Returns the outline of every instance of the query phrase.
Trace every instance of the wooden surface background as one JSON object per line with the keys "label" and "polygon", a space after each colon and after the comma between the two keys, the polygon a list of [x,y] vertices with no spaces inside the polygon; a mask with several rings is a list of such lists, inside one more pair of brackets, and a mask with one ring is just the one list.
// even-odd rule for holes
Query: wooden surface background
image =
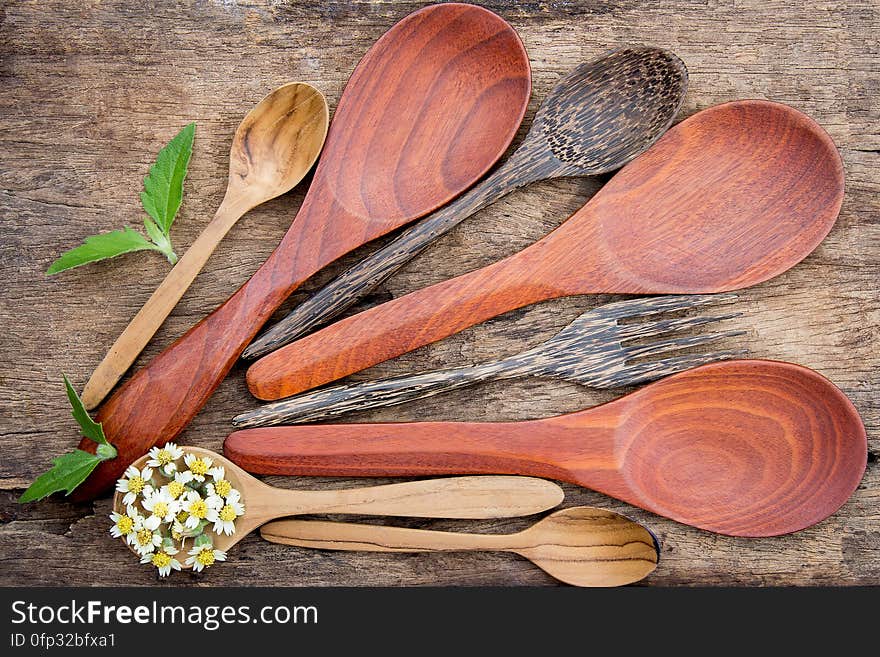
{"label": "wooden surface background", "polygon": [[[20,507],[14,500],[52,458],[77,444],[78,434],[63,393],[62,370],[80,388],[109,346],[169,269],[160,254],[139,253],[46,278],[42,273],[58,254],[92,233],[142,223],[138,195],[143,177],[159,148],[190,120],[198,125],[182,211],[171,235],[179,254],[191,243],[223,198],[231,135],[241,118],[266,92],[287,81],[307,81],[325,91],[332,108],[358,59],[392,24],[424,3],[403,1],[323,3],[219,0],[188,3],[56,0],[0,3],[0,259],[5,279],[0,311],[0,585],[154,584],[157,577],[108,534],[110,498],[76,506],[56,499]],[[792,104],[826,127],[843,153],[848,189],[839,221],[826,240],[807,260],[783,276],[742,293],[738,306],[747,314],[726,324],[750,331],[736,342],[748,346],[753,356],[793,361],[814,368],[835,382],[855,402],[869,431],[869,464],[862,484],[835,516],[796,535],[760,540],[726,538],[686,527],[586,490],[567,485],[565,505],[594,504],[628,514],[653,529],[662,544],[661,562],[645,585],[880,585],[880,402],[878,396],[880,317],[880,133],[880,4],[875,0],[805,3],[796,0],[612,1],[485,3],[517,28],[532,59],[534,90],[527,126],[539,101],[562,73],[616,45],[642,43],[671,48],[688,63],[691,84],[682,117],[716,103],[741,98],[765,98]],[[228,562],[199,575],[176,574],[167,585],[547,585],[555,582],[521,558],[501,554],[354,554],[312,551],[267,544],[254,535],[234,549]],[[589,197],[603,181],[576,179],[533,185],[479,213],[394,277],[367,301],[371,304],[481,266],[524,247],[557,225]],[[234,291],[276,246],[302,199],[304,186],[247,214],[232,231],[140,360],[141,365]],[[395,408],[350,417],[346,420],[523,419],[572,411],[614,398],[625,391],[600,392],[557,381],[534,379],[488,384]],[[351,378],[360,379],[473,362],[513,353],[547,338],[581,312],[610,298],[574,297],[517,311]],[[253,405],[239,365],[184,434],[181,443],[219,449],[235,413]],[[481,531],[515,531],[534,519],[505,521],[399,521],[410,526]],[[304,488],[354,485],[357,481],[274,477],[272,484]],[[287,307],[355,259],[355,254],[316,276]]]}

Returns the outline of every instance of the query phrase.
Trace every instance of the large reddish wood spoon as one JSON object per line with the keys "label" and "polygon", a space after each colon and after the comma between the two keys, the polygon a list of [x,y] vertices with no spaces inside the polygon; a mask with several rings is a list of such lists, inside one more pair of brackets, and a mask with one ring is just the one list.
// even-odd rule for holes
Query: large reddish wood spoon
{"label": "large reddish wood spoon", "polygon": [[831,229],[843,198],[843,162],[829,136],[813,120],[788,106],[764,101],[739,101],[705,109],[674,127],[646,152],[622,169],[582,208],[557,229],[528,248],[497,263],[407,295],[341,321],[274,352],[252,365],[247,374],[250,391],[260,399],[278,399],[321,385],[435,341],[510,310],[554,297],[590,293],[660,294],[722,292],[757,284],[784,272],[808,255]]}
{"label": "large reddish wood spoon", "polygon": [[269,474],[348,476],[387,476],[491,473],[533,475],[583,485],[683,523],[722,534],[757,537],[789,533],[808,527],[835,512],[855,490],[867,465],[866,431],[856,410],[845,394],[816,372],[797,365],[772,361],[742,360],[710,364],[668,377],[612,402],[585,411],[533,421],[506,423],[461,423],[451,422],[321,425],[248,429],[230,434],[225,443],[225,455],[247,471]]}
{"label": "large reddish wood spoon", "polygon": [[[304,280],[348,251],[438,208],[477,181],[508,147],[524,115],[530,92],[530,70],[527,55],[515,31],[499,17],[485,9],[462,3],[426,7],[405,18],[379,39],[359,63],[341,97],[310,189],[284,240],[252,278],[226,302],[136,374],[101,407],[98,417],[120,456],[102,464],[74,494],[77,499],[89,498],[107,489],[130,462],[150,448],[175,437],[199,411],[245,347],[282,301]],[[85,439],[80,448],[94,449],[94,443]]]}

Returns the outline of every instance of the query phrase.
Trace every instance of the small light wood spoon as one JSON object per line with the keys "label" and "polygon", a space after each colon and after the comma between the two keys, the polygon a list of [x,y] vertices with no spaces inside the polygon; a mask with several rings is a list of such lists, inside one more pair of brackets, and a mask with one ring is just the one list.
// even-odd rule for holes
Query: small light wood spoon
{"label": "small light wood spoon", "polygon": [[[442,478],[366,487],[316,491],[290,490],[271,487],[252,476],[224,457],[210,450],[193,447],[183,447],[185,452],[211,458],[214,465],[224,466],[226,479],[240,492],[245,511],[235,522],[236,532],[230,536],[211,533],[215,549],[228,550],[256,528],[273,519],[286,516],[306,514],[346,514],[399,516],[433,518],[486,519],[532,515],[558,506],[564,498],[563,490],[555,483],[537,478],[513,476],[473,476]],[[123,493],[117,492],[114,497],[114,511],[124,514]],[[133,463],[136,467],[143,468],[148,458],[147,454]]]}
{"label": "small light wood spoon", "polygon": [[315,163],[323,146],[329,125],[329,109],[324,96],[310,84],[296,82],[282,86],[265,97],[245,117],[236,131],[230,153],[229,178],[225,196],[213,218],[116,340],[85,386],[81,398],[87,409],[95,409],[132,364],[192,283],[225,235],[246,212],[263,203],[289,191],[301,181]]}
{"label": "small light wood spoon", "polygon": [[283,520],[270,522],[261,528],[260,533],[267,541],[300,547],[334,550],[381,552],[466,551],[499,551],[515,553],[527,559],[556,579],[572,585],[586,587],[608,587],[626,585],[642,579],[655,570],[658,560],[658,546],[655,538],[647,529],[623,516],[613,512],[589,507],[572,507],[555,512],[522,531],[512,534],[470,534],[326,521]]}
{"label": "small light wood spoon", "polygon": [[816,372],[794,364],[759,360],[735,360],[706,365],[662,379],[622,398],[584,411],[539,420],[501,423],[475,422],[309,425],[247,429],[230,434],[223,449],[231,459],[249,471],[261,473],[333,476],[418,476],[442,474],[521,474],[561,480],[585,486],[685,524],[722,534],[757,537],[794,532],[821,521],[836,511],[859,485],[867,463],[867,438],[860,416],[845,394]]}

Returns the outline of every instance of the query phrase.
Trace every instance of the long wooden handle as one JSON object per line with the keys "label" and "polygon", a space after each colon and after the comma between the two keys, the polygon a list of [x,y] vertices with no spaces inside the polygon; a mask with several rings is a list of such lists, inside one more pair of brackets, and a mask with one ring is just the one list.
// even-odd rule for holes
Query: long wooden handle
{"label": "long wooden handle", "polygon": [[339,416],[350,412],[392,406],[472,385],[477,382],[497,378],[510,370],[503,361],[468,367],[463,367],[332,387],[306,393],[276,402],[264,405],[233,417],[233,425],[240,428],[261,427],[285,423],[290,424],[317,421]]}
{"label": "long wooden handle", "polygon": [[503,550],[513,544],[511,535],[497,534],[471,534],[340,522],[285,519],[268,523],[260,529],[261,537],[270,542],[300,547],[331,550],[379,552],[470,551],[484,551]]}
{"label": "long wooden handle", "polygon": [[555,169],[528,144],[524,143],[499,169],[472,190],[444,208],[423,219],[385,246],[359,262],[322,288],[254,341],[242,354],[245,359],[257,358],[288,344],[341,313],[375,288],[443,235],[472,215],[515,189],[539,179],[552,176]]}
{"label": "long wooden handle", "polygon": [[91,410],[101,402],[132,364],[183,296],[225,235],[237,221],[252,205],[247,198],[240,196],[233,198],[227,195],[214,217],[172,269],[113,344],[84,387],[81,398],[86,408]]}
{"label": "long wooden handle", "polygon": [[[310,275],[364,241],[364,235],[353,227],[334,235],[333,239],[316,242],[313,236],[338,218],[326,219],[325,210],[311,211],[308,198],[280,244],[255,274],[224,303],[151,361],[113,394],[100,408],[97,416],[109,441],[117,447],[118,455],[115,459],[104,461],[72,495],[73,499],[90,499],[111,487],[127,466],[153,446],[174,439],[198,412],[237,360],[244,347],[288,295]],[[79,448],[93,451],[96,443],[84,438]],[[342,217],[345,211],[337,207],[333,209]]]}
{"label": "long wooden handle", "polygon": [[350,514],[437,518],[480,519],[515,517],[535,514],[558,506],[564,498],[564,492],[556,483],[537,478],[513,476],[471,476],[443,478],[337,490],[308,491],[271,489],[272,493],[257,508],[249,504],[247,513],[270,518],[300,514]]}
{"label": "long wooden handle", "polygon": [[530,268],[539,270],[543,264],[531,256],[541,254],[523,251],[497,263],[404,296],[338,322],[266,356],[252,365],[247,372],[248,387],[253,395],[264,400],[281,399],[332,381],[443,338],[508,311],[560,295],[560,290],[548,285],[532,283],[522,273]]}

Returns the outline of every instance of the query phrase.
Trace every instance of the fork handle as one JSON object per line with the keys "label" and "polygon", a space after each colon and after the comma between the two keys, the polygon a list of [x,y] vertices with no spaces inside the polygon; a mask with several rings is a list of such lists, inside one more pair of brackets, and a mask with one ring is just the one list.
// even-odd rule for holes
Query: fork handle
{"label": "fork handle", "polygon": [[327,388],[303,394],[265,405],[238,415],[232,420],[235,427],[246,428],[316,421],[338,416],[350,412],[391,406],[461,388],[477,382],[518,375],[522,368],[514,370],[515,364],[508,361],[497,361],[474,366],[454,368]]}

